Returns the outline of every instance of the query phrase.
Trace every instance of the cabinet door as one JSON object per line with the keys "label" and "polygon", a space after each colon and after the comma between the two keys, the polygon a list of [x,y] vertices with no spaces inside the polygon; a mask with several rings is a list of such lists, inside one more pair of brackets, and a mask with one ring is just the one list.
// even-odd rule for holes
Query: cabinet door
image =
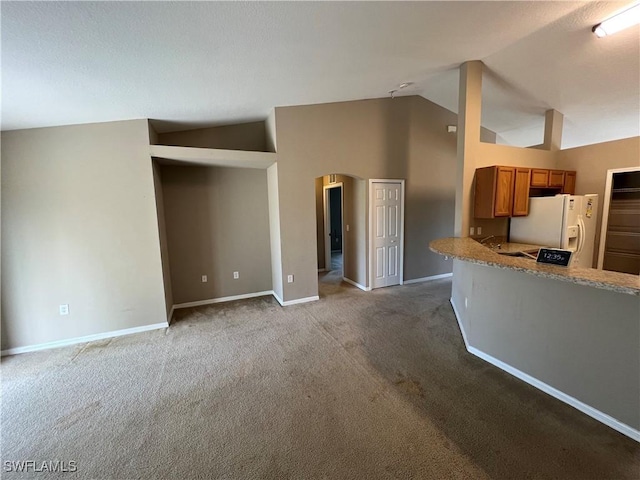
{"label": "cabinet door", "polygon": [[564,178],[564,183],[562,191],[563,194],[568,194],[575,195],[576,173],[575,171],[566,171]]}
{"label": "cabinet door", "polygon": [[549,170],[543,169],[532,169],[531,174],[531,181],[530,185],[533,187],[547,187],[549,182]]}
{"label": "cabinet door", "polygon": [[494,218],[494,210],[497,166],[478,168],[475,174],[474,214],[474,218]]}
{"label": "cabinet door", "polygon": [[513,202],[513,195],[515,179],[515,168],[511,167],[498,167],[497,170],[496,186],[494,210],[494,216],[499,217],[509,217],[511,214]]}
{"label": "cabinet door", "polygon": [[549,187],[558,187],[562,188],[564,185],[565,176],[565,172],[561,170],[550,170],[549,175],[549,184],[548,182]]}
{"label": "cabinet door", "polygon": [[530,185],[531,169],[525,168],[515,168],[515,184],[513,200],[513,205],[512,216],[524,216],[528,215],[529,203],[529,191]]}

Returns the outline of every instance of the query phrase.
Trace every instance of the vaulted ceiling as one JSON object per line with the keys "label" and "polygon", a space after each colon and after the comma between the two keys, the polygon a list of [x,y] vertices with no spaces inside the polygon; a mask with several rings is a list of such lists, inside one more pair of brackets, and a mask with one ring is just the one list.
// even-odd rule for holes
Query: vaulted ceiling
{"label": "vaulted ceiling", "polygon": [[595,38],[590,27],[629,5],[630,1],[614,2],[517,1],[513,2],[9,2],[2,1],[2,130],[138,118],[153,118],[163,130],[236,123],[264,119],[273,107],[384,97],[402,82],[413,82],[398,94],[416,94],[457,112],[458,66],[466,60],[482,60],[486,66],[483,91],[483,126],[497,132],[500,142],[523,146],[542,143],[544,111],[552,107],[565,115],[563,148],[640,135],[640,28],[636,26],[610,37]]}

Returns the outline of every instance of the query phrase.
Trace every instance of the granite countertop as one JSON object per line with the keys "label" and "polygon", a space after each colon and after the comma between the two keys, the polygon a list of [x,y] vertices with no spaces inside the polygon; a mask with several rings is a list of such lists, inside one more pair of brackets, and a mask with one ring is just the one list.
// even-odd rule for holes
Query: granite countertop
{"label": "granite countertop", "polygon": [[[538,263],[533,259],[499,254],[487,246],[481,244],[470,238],[445,238],[433,241],[429,245],[430,250],[436,253],[477,264],[525,272],[540,277],[554,279],[632,295],[640,296],[640,276],[590,268],[570,267],[564,267]],[[502,244],[502,251],[516,252],[534,250],[540,248],[539,246],[518,244]]]}

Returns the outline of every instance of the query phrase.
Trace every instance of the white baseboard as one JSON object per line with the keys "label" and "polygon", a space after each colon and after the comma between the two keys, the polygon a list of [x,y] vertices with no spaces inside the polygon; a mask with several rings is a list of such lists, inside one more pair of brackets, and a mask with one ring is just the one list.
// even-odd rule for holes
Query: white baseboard
{"label": "white baseboard", "polygon": [[446,274],[442,274],[425,277],[414,279],[408,280],[404,280],[403,284],[410,284],[426,282],[442,279],[452,277],[452,273],[444,273]]}
{"label": "white baseboard", "polygon": [[633,428],[598,410],[553,387],[511,366],[473,347],[468,347],[467,350],[474,355],[484,360],[546,393],[567,404],[640,443],[640,431]]}
{"label": "white baseboard", "polygon": [[538,389],[571,406],[600,422],[610,427],[636,441],[640,443],[640,431],[633,428],[598,410],[551,386],[501,361],[492,356],[481,351],[474,347],[470,346],[467,340],[465,331],[462,325],[461,318],[452,297],[450,301],[459,326],[466,348],[468,352],[478,357]]}
{"label": "white baseboard", "polygon": [[310,302],[319,300],[319,296],[314,296],[303,298],[288,301],[284,301],[274,292],[272,293],[275,299],[279,302],[282,307],[287,306]]}
{"label": "white baseboard", "polygon": [[120,330],[107,332],[57,341],[34,345],[7,349],[0,352],[1,356],[13,355],[18,354],[43,350],[63,347],[81,343],[84,343],[116,337],[163,328],[168,328],[168,322],[162,322],[160,323]]}
{"label": "white baseboard", "polygon": [[371,291],[371,289],[370,287],[366,287],[348,278],[344,277],[342,277],[343,281],[352,285],[364,291]]}
{"label": "white baseboard", "polygon": [[321,269],[316,270],[318,271],[318,273],[328,272],[326,271],[329,271],[325,268]]}
{"label": "white baseboard", "polygon": [[226,302],[245,299],[258,297],[263,296],[272,295],[274,291],[270,290],[268,291],[264,291],[238,295],[223,297],[219,297],[214,299],[210,299],[198,301],[188,302],[174,305],[173,308],[176,309],[186,308]]}

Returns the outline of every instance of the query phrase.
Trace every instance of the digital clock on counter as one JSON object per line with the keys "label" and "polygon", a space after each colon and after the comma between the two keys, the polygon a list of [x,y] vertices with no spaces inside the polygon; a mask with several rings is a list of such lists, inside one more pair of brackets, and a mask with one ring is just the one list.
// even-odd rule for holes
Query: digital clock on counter
{"label": "digital clock on counter", "polygon": [[562,266],[568,266],[570,262],[573,251],[558,249],[553,249],[541,248],[536,259],[537,263],[542,263],[555,265]]}

